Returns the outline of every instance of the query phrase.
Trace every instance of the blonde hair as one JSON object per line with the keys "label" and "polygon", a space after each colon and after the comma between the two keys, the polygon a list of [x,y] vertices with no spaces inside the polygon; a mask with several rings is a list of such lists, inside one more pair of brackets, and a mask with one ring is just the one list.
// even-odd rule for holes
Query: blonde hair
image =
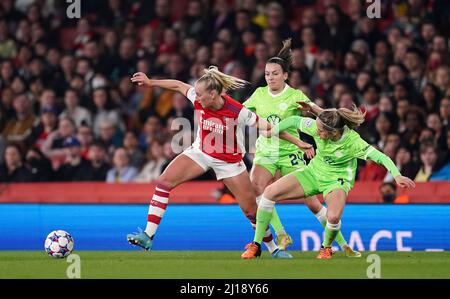
{"label": "blonde hair", "polygon": [[325,128],[329,131],[337,130],[341,133],[343,131],[345,126],[349,127],[350,129],[354,129],[363,123],[365,119],[366,112],[363,113],[360,109],[353,105],[352,109],[344,108],[334,109],[326,109],[318,115],[318,117],[324,125]]}
{"label": "blonde hair", "polygon": [[229,90],[243,88],[249,82],[220,72],[216,66],[211,66],[207,69],[204,69],[204,74],[197,81],[197,83],[204,82],[206,90],[216,90],[220,94]]}

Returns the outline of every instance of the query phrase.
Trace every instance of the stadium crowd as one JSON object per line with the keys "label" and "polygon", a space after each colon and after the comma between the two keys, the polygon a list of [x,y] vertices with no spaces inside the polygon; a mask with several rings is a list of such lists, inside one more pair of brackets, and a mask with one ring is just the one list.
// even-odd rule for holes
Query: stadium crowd
{"label": "stadium crowd", "polygon": [[[179,131],[170,129],[175,118],[185,117],[194,129],[194,108],[183,96],[167,90],[142,88],[130,83],[130,76],[138,71],[160,78],[171,78],[193,83],[209,65],[217,65],[222,72],[250,81],[249,87],[232,92],[231,96],[243,103],[257,87],[265,85],[264,70],[267,59],[275,55],[284,39],[293,38],[293,62],[288,84],[300,89],[321,107],[351,107],[353,103],[366,112],[366,121],[359,131],[363,138],[391,157],[403,174],[419,182],[450,179],[450,54],[449,49],[450,9],[445,0],[412,0],[382,1],[381,18],[367,18],[366,1],[300,0],[284,1],[228,0],[113,0],[81,1],[81,19],[71,19],[66,16],[67,1],[37,0],[2,0],[0,4],[0,182],[75,181],[146,182],[155,180],[176,154],[171,145],[172,137]],[[369,161],[360,165],[357,180],[363,181],[382,180],[389,183],[392,179],[383,167]],[[250,166],[252,155],[246,154],[246,162]],[[215,179],[211,173],[201,179]]]}

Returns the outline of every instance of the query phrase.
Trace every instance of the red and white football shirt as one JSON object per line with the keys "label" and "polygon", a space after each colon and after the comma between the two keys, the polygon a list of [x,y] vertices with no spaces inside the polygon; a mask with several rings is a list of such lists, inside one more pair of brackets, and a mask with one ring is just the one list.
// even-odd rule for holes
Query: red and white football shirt
{"label": "red and white football shirt", "polygon": [[222,108],[216,111],[202,107],[200,103],[196,100],[196,95],[195,90],[192,86],[188,91],[186,96],[193,104],[198,113],[199,120],[196,140],[194,141],[193,146],[199,149],[203,152],[214,158],[231,163],[235,163],[241,161],[244,153],[244,145],[243,126],[253,126],[258,120],[258,116],[254,113],[246,108],[240,103],[236,101],[227,95],[221,95],[224,100],[224,104]]}

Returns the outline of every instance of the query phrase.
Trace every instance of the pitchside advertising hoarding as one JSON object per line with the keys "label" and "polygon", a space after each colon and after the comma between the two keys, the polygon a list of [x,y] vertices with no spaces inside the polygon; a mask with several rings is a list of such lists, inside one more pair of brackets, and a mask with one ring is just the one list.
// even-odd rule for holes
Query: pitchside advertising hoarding
{"label": "pitchside advertising hoarding", "polygon": [[[62,229],[68,231],[75,238],[75,250],[136,250],[127,243],[126,234],[135,231],[139,227],[145,228],[148,205],[88,205],[12,204],[0,204],[0,250],[43,250],[44,239],[51,230]],[[450,205],[360,205],[346,205],[342,222],[342,231],[350,246],[362,251],[386,250],[391,251],[435,251],[450,250]],[[253,230],[237,205],[170,205],[154,238],[154,250],[241,250],[253,237]],[[303,204],[278,204],[277,208],[286,231],[293,236],[294,243],[290,250],[318,250],[323,238],[323,230],[314,216]]]}

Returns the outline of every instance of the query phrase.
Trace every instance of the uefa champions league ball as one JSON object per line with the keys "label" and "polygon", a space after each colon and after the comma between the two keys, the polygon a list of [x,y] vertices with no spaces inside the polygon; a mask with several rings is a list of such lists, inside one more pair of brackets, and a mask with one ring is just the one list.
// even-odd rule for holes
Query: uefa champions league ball
{"label": "uefa champions league ball", "polygon": [[64,258],[68,256],[73,250],[74,246],[74,241],[72,237],[68,232],[61,230],[57,230],[51,232],[47,237],[45,241],[45,250],[51,257],[56,258]]}

